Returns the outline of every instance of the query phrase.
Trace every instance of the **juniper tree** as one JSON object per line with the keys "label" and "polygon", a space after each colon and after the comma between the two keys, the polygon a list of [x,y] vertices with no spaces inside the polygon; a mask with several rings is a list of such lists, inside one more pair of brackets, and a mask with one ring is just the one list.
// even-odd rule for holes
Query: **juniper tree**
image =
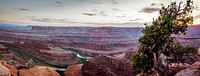
{"label": "juniper tree", "polygon": [[[179,40],[176,40],[175,35],[186,34],[187,26],[193,23],[193,16],[191,16],[192,10],[194,9],[193,5],[193,1],[189,0],[188,0],[185,2],[187,3],[183,5],[181,1],[180,3],[173,2],[169,5],[167,6],[163,6],[159,11],[159,15],[157,19],[153,19],[153,20],[151,25],[146,25],[142,32],[144,34],[143,36],[139,38],[139,41],[140,45],[137,51],[137,52],[132,55],[132,66],[136,71],[141,72],[147,72],[151,70],[153,68],[155,68],[155,64],[159,64],[159,62],[156,62],[161,53],[169,57],[174,58],[168,63],[183,63],[185,60],[186,59],[191,57],[187,55],[190,53],[194,53],[196,52],[196,48],[192,46],[186,45],[188,46],[184,46],[177,41]],[[160,74],[163,76],[163,71],[159,71],[159,70],[160,69],[155,69],[158,70],[159,75]]]}

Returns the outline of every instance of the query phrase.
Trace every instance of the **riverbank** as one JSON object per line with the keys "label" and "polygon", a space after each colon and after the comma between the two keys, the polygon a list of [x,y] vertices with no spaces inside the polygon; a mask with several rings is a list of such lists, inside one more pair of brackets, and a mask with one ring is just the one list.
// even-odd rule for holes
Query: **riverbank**
{"label": "riverbank", "polygon": [[[28,62],[28,61],[31,62],[31,66],[37,66],[35,65],[46,66],[51,67],[56,69],[57,72],[62,75],[62,74],[69,65],[63,66],[53,65],[45,62],[39,59],[34,57],[27,53],[21,50],[16,48],[11,48],[10,46],[9,50],[17,55],[21,56],[22,58]],[[87,61],[88,60],[84,58],[92,58],[88,56],[80,53],[74,49],[70,48],[65,48],[66,51],[71,51],[74,57],[75,56],[77,58],[79,58],[79,62],[76,64],[80,64],[83,63]]]}

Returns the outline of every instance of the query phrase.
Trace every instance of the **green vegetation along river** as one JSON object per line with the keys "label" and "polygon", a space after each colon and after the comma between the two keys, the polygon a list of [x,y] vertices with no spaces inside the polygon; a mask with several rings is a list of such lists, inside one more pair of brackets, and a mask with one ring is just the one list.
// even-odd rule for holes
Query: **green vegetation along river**
{"label": "green vegetation along river", "polygon": [[[23,57],[23,59],[27,60],[25,61],[30,61],[31,60],[33,62],[32,65],[40,65],[52,67],[56,69],[60,74],[64,72],[67,67],[68,66],[58,66],[49,64],[39,59],[34,57],[23,51],[19,49],[15,48],[9,48],[9,50],[13,52],[22,57]],[[86,57],[89,58],[87,57],[92,58],[88,56],[80,53],[76,51],[77,50],[70,48],[68,48],[64,50],[69,51],[71,51],[75,57],[79,58],[80,59],[78,63],[76,64],[80,64],[83,63],[87,61],[88,60],[84,58]]]}

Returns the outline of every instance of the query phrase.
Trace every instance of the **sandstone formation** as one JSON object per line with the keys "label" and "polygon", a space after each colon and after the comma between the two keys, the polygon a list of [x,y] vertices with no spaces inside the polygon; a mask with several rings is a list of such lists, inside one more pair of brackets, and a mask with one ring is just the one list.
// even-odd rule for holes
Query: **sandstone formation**
{"label": "sandstone formation", "polygon": [[60,76],[55,70],[55,69],[49,67],[43,66],[34,66],[33,68],[27,69],[19,69],[19,75],[22,76]]}
{"label": "sandstone formation", "polygon": [[3,65],[5,64],[0,63],[0,76],[10,76],[11,74],[10,75],[10,70]]}
{"label": "sandstone formation", "polygon": [[68,66],[64,73],[65,76],[82,76],[82,72],[81,71],[83,64],[78,64],[74,65]]}
{"label": "sandstone formation", "polygon": [[18,70],[14,67],[8,64],[4,61],[1,61],[0,59],[0,76],[11,76],[9,75],[14,76],[18,76]]}
{"label": "sandstone formation", "polygon": [[42,32],[64,32],[65,30],[65,28],[63,27],[55,27],[41,26],[30,26],[32,27],[31,30],[34,31],[39,32],[37,31]]}
{"label": "sandstone formation", "polygon": [[200,66],[196,67],[193,67],[182,70],[175,75],[176,76],[200,76]]}
{"label": "sandstone formation", "polygon": [[7,62],[0,60],[0,76],[18,76],[18,72],[19,74],[19,76],[61,76],[54,70],[56,69],[45,66],[34,66],[34,67],[29,69],[25,68],[18,68],[18,69],[13,66],[12,66],[8,64],[7,63]]}
{"label": "sandstone formation", "polygon": [[[63,51],[59,49],[55,49],[54,47],[74,49],[78,52],[84,54],[94,57],[97,56],[97,57],[83,64],[82,70],[80,65],[75,65],[68,68],[69,69],[75,69],[74,73],[75,72],[81,72],[83,76],[102,75],[108,76],[111,75],[127,76],[136,74],[132,70],[129,60],[123,60],[123,58],[130,59],[131,54],[136,50],[138,43],[138,38],[143,35],[141,32],[143,28],[133,27],[128,27],[130,28],[124,27],[54,27],[44,26],[46,27],[40,26],[31,26],[31,30],[10,30],[0,29],[0,48],[2,48],[0,51],[0,59],[5,60],[9,62],[23,62],[17,57],[11,55],[10,50],[5,49],[5,47],[19,49],[23,52],[27,53],[27,54],[46,62],[55,65],[59,65],[74,64],[80,60],[76,59],[78,58],[73,56],[72,52],[66,52],[67,50]],[[179,35],[178,40],[183,44],[191,44],[200,47],[200,34],[199,29],[200,29],[199,25],[197,26],[189,26],[188,30],[186,35],[180,36]],[[114,56],[118,55],[122,59],[118,59],[106,56],[98,56],[99,55],[107,55]],[[28,72],[27,69],[20,69],[24,72]],[[190,67],[190,66],[179,69],[181,70]],[[70,72],[65,72],[68,74]],[[17,72],[12,72],[15,73]]]}
{"label": "sandstone formation", "polygon": [[200,55],[200,46],[198,49],[198,55]]}
{"label": "sandstone formation", "polygon": [[112,58],[114,57],[104,56],[98,56],[84,63],[84,65],[82,67],[82,75],[85,76],[135,76],[136,74],[131,67],[131,66],[130,62],[125,61],[127,60]]}
{"label": "sandstone formation", "polygon": [[[192,64],[192,65],[190,65],[186,63],[185,64],[172,64],[172,65],[171,64],[169,69],[170,69],[170,75],[175,75],[178,74],[178,76],[182,76],[182,75],[180,75],[180,74],[184,74],[183,72],[180,72],[182,71],[185,70],[189,72],[188,70],[185,69],[194,69],[195,67],[196,69],[199,68],[200,69],[200,62],[199,61],[196,61],[195,63]],[[183,75],[183,76],[185,76],[185,75]],[[179,73],[179,74],[178,73]],[[185,73],[186,74],[186,73]]]}
{"label": "sandstone formation", "polygon": [[64,66],[78,63],[79,60],[75,57],[72,54],[72,52],[62,49],[58,47],[49,47],[49,46],[47,42],[38,41],[34,40],[30,41],[26,41],[22,43],[18,42],[10,43],[1,43],[7,47],[11,47],[16,48],[21,50],[18,51],[22,51],[25,52],[30,55],[44,61],[44,62],[54,65],[60,66]]}
{"label": "sandstone formation", "polygon": [[19,56],[12,52],[10,52],[7,48],[1,49],[0,47],[0,60],[8,61],[7,62],[7,63],[13,66],[18,67],[20,65],[24,65],[26,62],[23,58]]}
{"label": "sandstone formation", "polygon": [[4,66],[6,67],[10,70],[11,74],[11,76],[18,76],[18,70],[16,68],[12,66],[7,64],[7,65]]}
{"label": "sandstone formation", "polygon": [[0,54],[6,54],[11,53],[6,49],[1,49],[0,47]]}

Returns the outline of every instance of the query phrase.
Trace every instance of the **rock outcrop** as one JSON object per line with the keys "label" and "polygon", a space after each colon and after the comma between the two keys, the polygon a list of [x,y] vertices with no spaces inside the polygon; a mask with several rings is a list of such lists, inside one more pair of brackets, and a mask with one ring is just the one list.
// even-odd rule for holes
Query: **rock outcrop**
{"label": "rock outcrop", "polygon": [[127,60],[112,58],[114,57],[104,56],[98,56],[84,63],[84,65],[82,67],[82,75],[85,76],[135,76],[136,74],[131,67],[131,66],[130,62],[127,62]]}
{"label": "rock outcrop", "polygon": [[4,66],[6,67],[10,70],[11,76],[18,76],[18,70],[14,67],[10,65],[9,66],[8,64]]}
{"label": "rock outcrop", "polygon": [[176,74],[175,76],[200,76],[200,67],[191,67],[193,68],[188,68],[181,71]]}
{"label": "rock outcrop", "polygon": [[4,54],[11,53],[6,49],[1,49],[0,47],[0,54]]}
{"label": "rock outcrop", "polygon": [[64,73],[65,76],[82,76],[82,72],[81,71],[83,64],[78,64],[74,65],[68,66]]}
{"label": "rock outcrop", "polygon": [[43,26],[37,26],[31,25],[32,29],[31,27],[31,31],[40,32],[63,32],[67,29],[64,27],[57,27]]}
{"label": "rock outcrop", "polygon": [[10,47],[17,48],[18,51],[22,51],[30,55],[43,61],[52,65],[60,66],[64,66],[78,63],[79,59],[74,56],[73,56],[72,52],[64,50],[64,49],[57,47],[50,47],[47,42],[43,41],[44,42],[40,41],[32,40],[34,41],[26,41],[23,43],[18,42],[12,43],[1,43],[7,47]]}
{"label": "rock outcrop", "polygon": [[0,76],[18,76],[18,72],[19,74],[19,76],[60,76],[56,71],[54,68],[52,68],[45,66],[34,66],[34,67],[29,69],[25,68],[18,68],[18,69],[8,64],[7,63],[7,62],[0,60]]}
{"label": "rock outcrop", "polygon": [[10,70],[3,65],[5,64],[0,63],[0,76],[10,76],[11,74],[10,75]]}
{"label": "rock outcrop", "polygon": [[174,68],[176,68],[177,69],[172,71],[176,72],[175,76],[200,76],[200,62],[196,61],[198,62],[195,62],[195,63],[191,65],[187,64],[181,65],[183,64],[175,65],[174,64]]}
{"label": "rock outcrop", "polygon": [[22,76],[61,76],[54,70],[56,69],[44,66],[34,66],[33,68],[27,69],[19,69],[19,75]]}
{"label": "rock outcrop", "polygon": [[18,70],[14,67],[8,64],[4,61],[1,61],[0,59],[0,76],[18,76]]}

